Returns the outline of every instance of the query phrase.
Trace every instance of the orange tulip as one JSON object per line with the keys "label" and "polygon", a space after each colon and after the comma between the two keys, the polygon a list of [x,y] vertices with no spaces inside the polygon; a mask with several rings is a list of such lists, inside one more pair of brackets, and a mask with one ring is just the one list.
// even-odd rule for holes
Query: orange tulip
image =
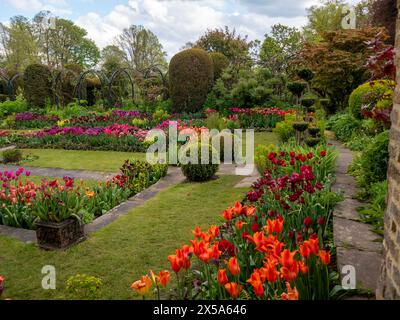
{"label": "orange tulip", "polygon": [[180,271],[181,267],[179,260],[177,256],[178,255],[169,255],[168,258],[168,262],[169,260],[172,270],[176,273],[178,273]]}
{"label": "orange tulip", "polygon": [[280,272],[281,277],[287,281],[294,281],[297,277],[299,269],[299,266],[297,261],[293,261],[295,262],[289,267],[281,267]]}
{"label": "orange tulip", "polygon": [[264,290],[262,278],[259,270],[256,270],[251,274],[250,279],[249,278],[246,282],[250,283],[252,286],[256,295],[257,296],[259,297],[264,295]]}
{"label": "orange tulip", "polygon": [[169,281],[170,277],[170,272],[167,270],[162,270],[164,271],[160,271],[156,277],[156,279],[157,283],[162,284],[160,285],[166,286]]}
{"label": "orange tulip", "polygon": [[241,292],[243,288],[243,286],[234,282],[230,282],[225,284],[225,288],[233,299],[236,299],[239,295]]}
{"label": "orange tulip", "polygon": [[228,266],[229,270],[232,275],[235,276],[239,274],[240,272],[240,268],[237,261],[236,257],[232,257],[229,259]]}
{"label": "orange tulip", "polygon": [[222,214],[225,220],[229,221],[230,220],[233,218],[234,213],[232,208],[226,208],[228,209],[224,210],[223,214]]}
{"label": "orange tulip", "polygon": [[229,281],[227,277],[226,270],[227,269],[219,269],[217,273],[217,280],[220,285],[225,285]]}
{"label": "orange tulip", "polygon": [[86,195],[89,199],[93,198],[95,193],[93,192],[95,191],[88,191],[85,193]]}
{"label": "orange tulip", "polygon": [[318,255],[319,251],[319,247],[318,238],[314,239],[310,239],[307,241],[304,241],[305,244],[307,242],[308,247],[309,246],[311,253],[311,254]]}
{"label": "orange tulip", "polygon": [[219,231],[220,227],[218,226],[213,225],[208,229],[210,236],[211,234],[212,238],[215,238],[219,233]]}
{"label": "orange tulip", "polygon": [[263,227],[267,230],[268,235],[273,233],[278,234],[282,231],[283,225],[283,220],[277,219],[273,219],[275,220],[268,219],[267,222],[267,226]]}
{"label": "orange tulip", "polygon": [[212,240],[212,236],[210,234],[202,233],[201,237],[204,242],[208,243]]}
{"label": "orange tulip", "polygon": [[310,247],[311,246],[309,246],[307,241],[305,241],[303,245],[299,245],[299,249],[301,256],[302,256],[307,259],[309,256],[311,252]]}
{"label": "orange tulip", "polygon": [[192,230],[193,235],[197,238],[201,238],[202,232],[200,227],[198,226],[196,226],[194,230]]}
{"label": "orange tulip", "polygon": [[251,207],[247,207],[246,210],[246,216],[249,217],[254,215],[256,210],[256,208],[252,206]]}
{"label": "orange tulip", "polygon": [[288,249],[286,249],[281,253],[280,262],[283,267],[291,267],[294,263],[295,262],[294,257],[297,252],[297,251],[290,252]]}
{"label": "orange tulip", "polygon": [[145,295],[149,290],[152,284],[152,282],[150,278],[146,275],[147,276],[142,276],[140,280],[135,281],[131,286],[131,288],[141,295]]}
{"label": "orange tulip", "polygon": [[288,293],[282,293],[281,296],[282,300],[298,300],[299,296],[296,287],[295,287],[292,289],[289,282],[286,282],[287,292]]}
{"label": "orange tulip", "polygon": [[248,224],[247,223],[242,221],[243,220],[238,220],[235,225],[238,230],[242,229],[244,225]]}
{"label": "orange tulip", "polygon": [[323,264],[328,265],[330,262],[331,257],[329,251],[324,250],[320,250],[319,255],[320,258]]}
{"label": "orange tulip", "polygon": [[276,269],[276,267],[274,263],[268,262],[263,265],[265,266],[260,269],[261,275],[264,281],[266,280],[271,283],[275,283],[278,279],[279,273]]}
{"label": "orange tulip", "polygon": [[237,201],[234,204],[233,211],[236,215],[240,215],[242,213],[243,207],[241,203]]}
{"label": "orange tulip", "polygon": [[308,267],[305,262],[301,261],[299,263],[299,268],[302,274],[306,274],[308,271]]}

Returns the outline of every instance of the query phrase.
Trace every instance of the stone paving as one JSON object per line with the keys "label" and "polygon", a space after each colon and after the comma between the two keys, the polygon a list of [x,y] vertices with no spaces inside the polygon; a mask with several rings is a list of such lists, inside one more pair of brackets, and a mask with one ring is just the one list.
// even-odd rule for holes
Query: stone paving
{"label": "stone paving", "polygon": [[353,157],[351,151],[345,148],[336,141],[328,141],[334,145],[339,153],[336,170],[336,180],[332,189],[343,194],[345,199],[335,207],[333,220],[334,240],[336,246],[338,270],[340,272],[345,265],[353,265],[356,271],[356,278],[357,288],[367,290],[375,293],[380,272],[382,260],[382,247],[381,237],[372,231],[369,225],[360,222],[360,218],[356,209],[364,204],[354,198],[358,192],[355,179],[347,174],[347,169]]}

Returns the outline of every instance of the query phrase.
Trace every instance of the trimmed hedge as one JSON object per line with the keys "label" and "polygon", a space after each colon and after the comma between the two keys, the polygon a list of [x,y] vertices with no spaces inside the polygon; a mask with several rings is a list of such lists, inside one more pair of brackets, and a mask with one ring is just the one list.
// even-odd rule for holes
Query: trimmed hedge
{"label": "trimmed hedge", "polygon": [[210,55],[211,58],[213,63],[214,71],[214,81],[220,78],[224,69],[229,66],[229,59],[223,54],[219,52],[211,52]]}
{"label": "trimmed hedge", "polygon": [[365,83],[356,88],[351,94],[349,98],[349,111],[355,118],[359,119],[363,118],[361,110],[363,105],[377,102],[377,96],[385,93],[391,90],[389,85],[391,81],[389,80],[379,80]]}
{"label": "trimmed hedge", "polygon": [[214,79],[213,64],[212,60],[207,52],[201,49],[187,49],[176,54],[171,60],[169,67],[170,94],[173,104],[173,112],[181,113],[182,112],[197,112],[201,110],[206,99],[208,93],[211,88]]}
{"label": "trimmed hedge", "polygon": [[25,70],[23,80],[24,78],[24,94],[25,98],[30,106],[35,107],[44,107],[46,103],[46,99],[50,99],[52,95],[51,86],[52,88],[52,76],[50,70],[47,66],[39,64],[30,64]]}

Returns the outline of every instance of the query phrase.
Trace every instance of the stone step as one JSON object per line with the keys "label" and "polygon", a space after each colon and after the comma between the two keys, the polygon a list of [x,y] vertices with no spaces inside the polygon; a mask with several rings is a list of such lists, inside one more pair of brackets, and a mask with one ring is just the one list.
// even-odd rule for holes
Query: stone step
{"label": "stone step", "polygon": [[361,221],[360,215],[359,214],[356,210],[356,208],[360,207],[364,204],[359,201],[354,199],[346,198],[345,200],[341,202],[336,205],[333,213],[334,217],[342,218],[357,221]]}

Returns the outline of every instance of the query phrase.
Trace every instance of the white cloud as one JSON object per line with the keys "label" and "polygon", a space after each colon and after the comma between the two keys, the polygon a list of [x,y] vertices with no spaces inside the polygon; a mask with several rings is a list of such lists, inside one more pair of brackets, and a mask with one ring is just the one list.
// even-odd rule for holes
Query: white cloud
{"label": "white cloud", "polygon": [[303,26],[306,22],[306,13],[305,8],[318,2],[318,0],[228,0],[205,0],[193,1],[171,0],[167,1],[153,0],[129,0],[126,5],[117,5],[108,14],[101,16],[95,12],[91,12],[76,19],[76,23],[87,30],[89,36],[101,47],[111,44],[116,36],[132,24],[141,24],[148,28],[157,35],[168,54],[169,59],[188,41],[194,41],[209,28],[215,28],[227,26],[234,28],[242,35],[248,35],[250,40],[263,38],[273,24],[278,23],[299,27]]}
{"label": "white cloud", "polygon": [[25,11],[31,10],[38,11],[42,9],[43,5],[43,3],[39,0],[7,0],[10,4],[18,10]]}

